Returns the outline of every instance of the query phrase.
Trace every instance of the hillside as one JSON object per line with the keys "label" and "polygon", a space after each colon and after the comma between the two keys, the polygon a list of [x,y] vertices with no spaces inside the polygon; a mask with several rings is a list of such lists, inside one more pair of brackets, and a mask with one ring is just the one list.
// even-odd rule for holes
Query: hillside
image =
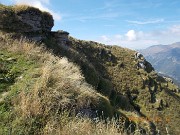
{"label": "hillside", "polygon": [[[51,31],[52,23],[46,23],[49,29],[45,29],[43,24],[33,31],[19,30],[3,25],[12,24],[12,20],[8,13],[12,11],[14,21],[16,19],[17,24],[21,23],[21,25],[31,27],[38,23],[38,19],[34,22],[29,23],[20,19],[22,15],[26,18],[41,18],[44,13],[34,8],[25,6],[15,6],[9,7],[1,5],[0,11],[3,15],[0,24],[0,95],[0,134],[63,134],[72,135],[70,134],[82,135],[86,134],[90,135],[94,134],[98,135],[137,134],[171,134],[178,135],[180,127],[179,126],[180,121],[179,117],[180,105],[179,88],[170,81],[158,75],[154,70],[150,63],[145,60],[143,56],[139,55],[135,51],[117,46],[108,46],[96,42],[79,40],[67,35],[70,33],[63,31]],[[50,15],[46,13],[45,14],[51,18],[50,22],[54,22]],[[20,9],[17,13],[14,9]]]}
{"label": "hillside", "polygon": [[169,45],[160,45],[152,46],[146,49],[140,51],[145,57],[148,61],[152,63],[153,66],[156,70],[162,74],[169,76],[175,79],[180,85],[180,71],[179,73],[180,65],[180,42]]}

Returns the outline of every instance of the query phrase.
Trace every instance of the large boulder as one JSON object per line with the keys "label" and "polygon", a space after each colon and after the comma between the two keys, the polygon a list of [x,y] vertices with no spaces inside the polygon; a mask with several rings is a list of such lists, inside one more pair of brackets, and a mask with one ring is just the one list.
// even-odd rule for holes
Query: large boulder
{"label": "large boulder", "polygon": [[5,6],[1,4],[0,5],[0,30],[16,32],[49,32],[53,26],[54,24],[53,16],[46,12],[43,12],[36,8],[23,5],[9,6]]}

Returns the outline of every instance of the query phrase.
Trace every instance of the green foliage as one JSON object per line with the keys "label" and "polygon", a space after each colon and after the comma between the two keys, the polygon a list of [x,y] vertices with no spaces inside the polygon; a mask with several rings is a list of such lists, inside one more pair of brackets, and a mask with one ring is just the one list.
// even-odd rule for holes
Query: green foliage
{"label": "green foliage", "polygon": [[0,71],[1,75],[0,73],[0,92],[4,92],[8,90],[9,86],[15,83],[16,78],[20,77],[20,76],[23,72],[29,68],[31,68],[32,63],[30,62],[32,61],[27,61],[25,57],[20,54],[13,54],[9,52],[5,51],[1,51],[0,58],[0,65],[1,63]]}
{"label": "green foliage", "polygon": [[23,87],[24,84],[20,85],[17,89],[15,83],[23,78],[24,82],[30,81],[25,79],[29,79],[31,78],[26,78],[26,74],[32,72],[28,69],[32,69],[34,68],[36,64],[35,63],[31,61],[26,59],[22,54],[19,54],[15,52],[14,53],[6,51],[7,50],[1,50],[0,59],[1,66],[0,77],[1,77],[0,84],[0,118],[1,116],[0,123],[0,134],[11,134],[12,127],[11,122],[13,122],[14,117],[15,113],[14,111],[15,111],[12,104],[12,99],[17,96],[17,95]]}
{"label": "green foliage", "polygon": [[98,83],[98,88],[96,88],[100,91],[99,92],[106,96],[110,97],[111,93],[113,89],[112,83],[108,80],[103,78],[100,78],[99,85]]}

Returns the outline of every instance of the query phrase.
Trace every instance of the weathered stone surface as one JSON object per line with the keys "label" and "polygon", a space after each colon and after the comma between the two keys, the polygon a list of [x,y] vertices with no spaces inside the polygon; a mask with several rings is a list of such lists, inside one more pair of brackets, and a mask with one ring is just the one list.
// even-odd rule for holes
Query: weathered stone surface
{"label": "weathered stone surface", "polygon": [[53,26],[54,24],[53,16],[46,12],[42,12],[38,9],[33,7],[23,6],[8,6],[0,5],[0,28],[1,30],[17,32],[49,32]]}
{"label": "weathered stone surface", "polygon": [[55,36],[55,38],[57,42],[58,46],[63,47],[65,49],[69,49],[68,43],[69,41],[69,33],[67,31],[59,30],[57,31],[51,31],[50,33],[54,38]]}
{"label": "weathered stone surface", "polygon": [[149,73],[154,70],[154,69],[151,64],[147,61],[146,60],[142,54],[138,52],[137,51],[134,55],[135,60],[139,61],[137,63],[137,68],[140,69],[138,68],[143,69]]}

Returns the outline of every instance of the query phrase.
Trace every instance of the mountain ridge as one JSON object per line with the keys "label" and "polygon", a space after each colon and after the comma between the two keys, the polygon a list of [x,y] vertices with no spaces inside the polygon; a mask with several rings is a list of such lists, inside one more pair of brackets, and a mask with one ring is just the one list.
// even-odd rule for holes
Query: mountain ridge
{"label": "mountain ridge", "polygon": [[139,51],[145,56],[148,61],[150,61],[155,68],[158,72],[162,73],[174,78],[175,79],[180,83],[179,69],[180,61],[180,42],[179,42],[168,45],[158,45],[158,49],[156,46],[152,46],[146,49],[142,50]]}
{"label": "mountain ridge", "polygon": [[[54,32],[49,30],[34,32],[8,30],[1,27],[0,40],[0,48],[1,50],[0,61],[2,65],[0,69],[1,81],[0,90],[0,105],[2,120],[0,120],[0,133],[5,134],[9,132],[13,134],[19,133],[30,134],[87,134],[87,126],[90,134],[136,134],[137,131],[140,134],[150,134],[154,135],[158,133],[166,134],[168,127],[168,132],[174,134],[178,134],[179,130],[178,124],[179,122],[179,104],[180,100],[178,91],[178,87],[174,85],[171,81],[160,76],[155,71],[151,64],[135,51],[117,46],[108,46],[96,42],[81,40],[68,36],[69,32],[59,31]],[[26,14],[32,10],[37,11],[32,8],[19,8]],[[5,10],[11,10],[12,7],[0,7],[1,12]],[[30,25],[25,22],[19,23],[26,26]],[[19,19],[18,15],[13,13],[15,18]],[[113,124],[113,119],[117,120]],[[82,125],[87,125],[84,129]],[[22,39],[26,36],[27,40]],[[107,126],[112,128],[108,130]],[[97,122],[93,119],[98,119]],[[32,16],[28,14],[29,18]],[[78,128],[75,127],[79,124]],[[66,116],[66,110],[68,113]]]}

